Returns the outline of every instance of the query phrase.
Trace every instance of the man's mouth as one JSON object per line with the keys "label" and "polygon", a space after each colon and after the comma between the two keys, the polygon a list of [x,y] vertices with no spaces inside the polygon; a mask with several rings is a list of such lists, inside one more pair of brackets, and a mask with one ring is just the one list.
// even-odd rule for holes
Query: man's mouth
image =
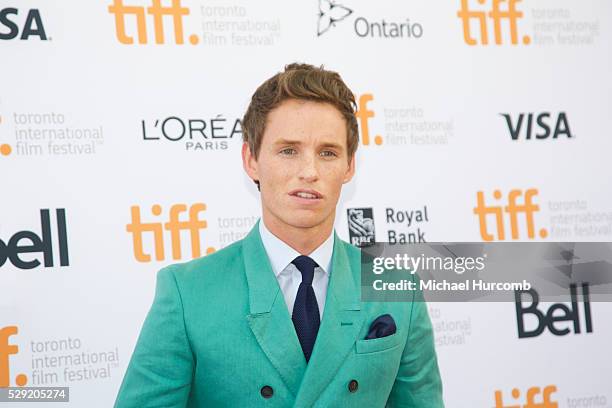
{"label": "man's mouth", "polygon": [[301,198],[313,200],[320,199],[323,197],[320,193],[315,190],[307,189],[300,189],[298,190],[294,190],[289,193],[290,195]]}

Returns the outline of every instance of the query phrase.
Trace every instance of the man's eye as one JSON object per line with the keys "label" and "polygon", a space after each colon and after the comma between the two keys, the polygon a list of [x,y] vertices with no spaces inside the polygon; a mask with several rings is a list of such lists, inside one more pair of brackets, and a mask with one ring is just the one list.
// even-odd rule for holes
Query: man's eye
{"label": "man's eye", "polygon": [[296,153],[296,150],[293,148],[285,148],[280,151],[281,154],[286,155],[292,155]]}
{"label": "man's eye", "polygon": [[338,155],[335,152],[331,151],[324,151],[320,154],[326,157],[335,157]]}

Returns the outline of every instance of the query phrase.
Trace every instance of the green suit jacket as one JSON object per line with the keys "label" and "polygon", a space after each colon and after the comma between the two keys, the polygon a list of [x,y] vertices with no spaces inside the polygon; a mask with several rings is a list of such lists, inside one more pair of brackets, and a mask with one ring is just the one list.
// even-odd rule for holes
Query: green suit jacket
{"label": "green suit jacket", "polygon": [[[271,267],[256,225],[245,238],[213,254],[182,264],[169,266],[158,272],[154,302],[146,318],[116,400],[115,407],[368,407],[412,407],[416,408],[443,407],[442,390],[430,321],[424,301],[363,303],[360,298],[360,251],[335,235],[331,272],[324,312],[311,359],[306,363],[284,298]],[[382,314],[391,314],[397,326],[396,333],[386,337],[365,340],[371,322]],[[272,388],[273,396],[264,399],[261,389],[266,385]]]}

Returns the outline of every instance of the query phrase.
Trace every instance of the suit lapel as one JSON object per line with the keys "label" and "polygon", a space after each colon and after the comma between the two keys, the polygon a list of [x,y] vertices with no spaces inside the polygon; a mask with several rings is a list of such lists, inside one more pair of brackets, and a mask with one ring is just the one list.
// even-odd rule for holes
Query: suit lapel
{"label": "suit lapel", "polygon": [[246,275],[249,293],[249,304],[250,312],[247,318],[251,329],[260,346],[293,395],[297,395],[306,367],[306,362],[283,296],[270,264],[269,259],[261,241],[258,221],[243,241],[243,252]]}
{"label": "suit lapel", "polygon": [[344,244],[334,232],[334,245],[332,267],[322,322],[318,333],[312,356],[307,366],[295,403],[295,407],[310,407],[332,380],[335,374],[353,346],[363,324],[363,317],[360,308],[360,283],[354,280],[349,261]]}

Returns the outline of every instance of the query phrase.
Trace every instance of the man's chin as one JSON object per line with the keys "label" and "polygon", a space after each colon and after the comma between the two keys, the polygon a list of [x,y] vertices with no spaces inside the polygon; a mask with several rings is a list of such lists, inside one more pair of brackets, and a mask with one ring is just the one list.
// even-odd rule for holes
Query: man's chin
{"label": "man's chin", "polygon": [[323,215],[315,213],[311,211],[297,211],[290,215],[287,220],[287,225],[288,224],[296,228],[301,228],[305,229],[318,227],[325,223],[326,219]]}

